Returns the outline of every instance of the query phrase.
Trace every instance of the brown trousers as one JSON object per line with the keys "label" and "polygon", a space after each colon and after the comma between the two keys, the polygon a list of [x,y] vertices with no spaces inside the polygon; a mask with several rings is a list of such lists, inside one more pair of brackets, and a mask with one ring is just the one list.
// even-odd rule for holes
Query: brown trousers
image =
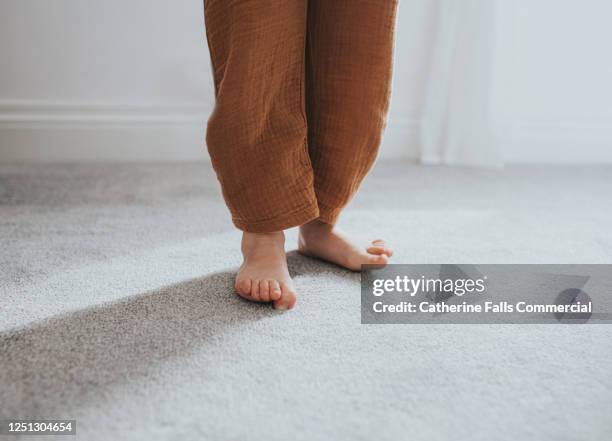
{"label": "brown trousers", "polygon": [[392,65],[393,37],[397,0],[205,0],[205,19],[216,92],[216,105],[208,123],[206,140],[210,155],[234,223],[239,229],[250,232],[269,232],[287,229],[317,219],[332,224],[354,194],[375,160],[388,109]]}

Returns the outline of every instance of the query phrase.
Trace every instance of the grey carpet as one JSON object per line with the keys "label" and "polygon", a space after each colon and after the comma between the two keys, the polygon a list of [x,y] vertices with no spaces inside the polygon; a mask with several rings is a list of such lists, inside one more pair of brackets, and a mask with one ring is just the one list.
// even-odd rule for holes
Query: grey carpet
{"label": "grey carpet", "polygon": [[[231,227],[213,174],[208,164],[118,165],[0,165],[0,416],[78,419],[78,439],[95,440],[123,439],[296,440],[331,439],[421,440],[440,439],[467,440],[603,440],[612,438],[612,327],[607,325],[448,325],[365,326],[359,323],[359,275],[290,252],[289,261],[300,294],[296,310],[282,314],[241,300],[232,294],[233,273],[239,263],[238,235]],[[394,246],[396,263],[612,263],[612,168],[512,167],[502,171],[418,167],[403,163],[380,163],[341,220],[344,227],[367,238],[387,237]],[[295,231],[289,233],[289,249],[295,242]]]}

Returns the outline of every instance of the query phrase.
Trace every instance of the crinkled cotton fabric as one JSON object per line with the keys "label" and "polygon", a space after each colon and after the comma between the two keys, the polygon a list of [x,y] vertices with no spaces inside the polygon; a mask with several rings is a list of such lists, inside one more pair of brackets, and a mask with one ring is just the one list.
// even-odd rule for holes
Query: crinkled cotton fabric
{"label": "crinkled cotton fabric", "polygon": [[208,123],[206,139],[209,152],[234,224],[241,230],[252,232],[272,232],[294,227],[315,219],[332,224],[354,194],[376,159],[389,105],[395,19],[398,0],[205,0],[205,20],[215,86],[216,104]]}

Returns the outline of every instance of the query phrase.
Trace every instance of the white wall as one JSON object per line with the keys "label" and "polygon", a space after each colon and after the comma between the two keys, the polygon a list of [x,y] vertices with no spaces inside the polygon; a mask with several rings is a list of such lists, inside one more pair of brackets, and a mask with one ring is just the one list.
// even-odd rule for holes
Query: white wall
{"label": "white wall", "polygon": [[201,159],[206,157],[202,144],[204,122],[212,106],[212,89],[207,51],[203,31],[202,0],[1,0],[0,8],[0,158],[13,159],[85,160],[94,159]]}
{"label": "white wall", "polygon": [[609,22],[612,17],[612,3],[608,0],[523,0],[507,1],[501,0],[499,10],[498,27],[496,87],[498,116],[505,127],[505,158],[513,162],[612,163],[612,59],[611,55],[612,29]]}
{"label": "white wall", "polygon": [[[202,0],[1,0],[0,13],[0,160],[189,160],[206,158],[202,130],[213,103],[208,53],[203,35]],[[612,3],[607,0],[509,0],[500,2],[494,85],[495,115],[508,161],[581,162],[612,162],[612,58],[608,55],[612,32],[608,22],[612,14]],[[402,0],[399,12],[393,101],[382,156],[417,156],[424,85],[428,72],[437,0]]]}

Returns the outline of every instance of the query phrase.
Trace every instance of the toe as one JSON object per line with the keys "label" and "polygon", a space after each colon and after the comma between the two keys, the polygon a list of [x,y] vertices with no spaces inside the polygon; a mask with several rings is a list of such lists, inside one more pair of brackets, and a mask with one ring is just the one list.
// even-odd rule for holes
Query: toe
{"label": "toe", "polygon": [[270,294],[269,281],[267,280],[261,280],[259,286],[259,296],[261,301],[266,302],[270,301],[269,292]]}
{"label": "toe", "polygon": [[278,310],[288,310],[293,308],[296,302],[296,297],[292,289],[285,284],[281,282],[280,287],[281,285],[281,295],[280,299],[276,300],[274,303],[274,308]]}
{"label": "toe", "polygon": [[246,278],[244,279],[236,280],[235,288],[238,293],[244,296],[248,296],[250,295],[251,287],[251,280],[250,278]]}
{"label": "toe", "polygon": [[388,262],[388,256],[385,254],[376,255],[374,254],[370,254],[366,259],[366,263],[372,265],[386,265]]}
{"label": "toe", "polygon": [[260,300],[260,281],[258,280],[253,280],[251,286],[250,295],[253,300],[258,301]]}
{"label": "toe", "polygon": [[385,255],[389,257],[391,257],[393,253],[391,252],[393,251],[386,247],[376,246],[374,245],[366,249],[369,254],[381,255]]}
{"label": "toe", "polygon": [[389,248],[384,240],[380,239],[372,241],[372,246],[367,249],[367,252],[371,254],[375,254],[379,255],[383,254],[389,256],[387,257],[391,257],[393,253],[391,249]]}
{"label": "toe", "polygon": [[270,289],[270,300],[275,301],[280,299],[282,295],[282,291],[280,285],[280,283],[276,280],[271,280],[269,281]]}

